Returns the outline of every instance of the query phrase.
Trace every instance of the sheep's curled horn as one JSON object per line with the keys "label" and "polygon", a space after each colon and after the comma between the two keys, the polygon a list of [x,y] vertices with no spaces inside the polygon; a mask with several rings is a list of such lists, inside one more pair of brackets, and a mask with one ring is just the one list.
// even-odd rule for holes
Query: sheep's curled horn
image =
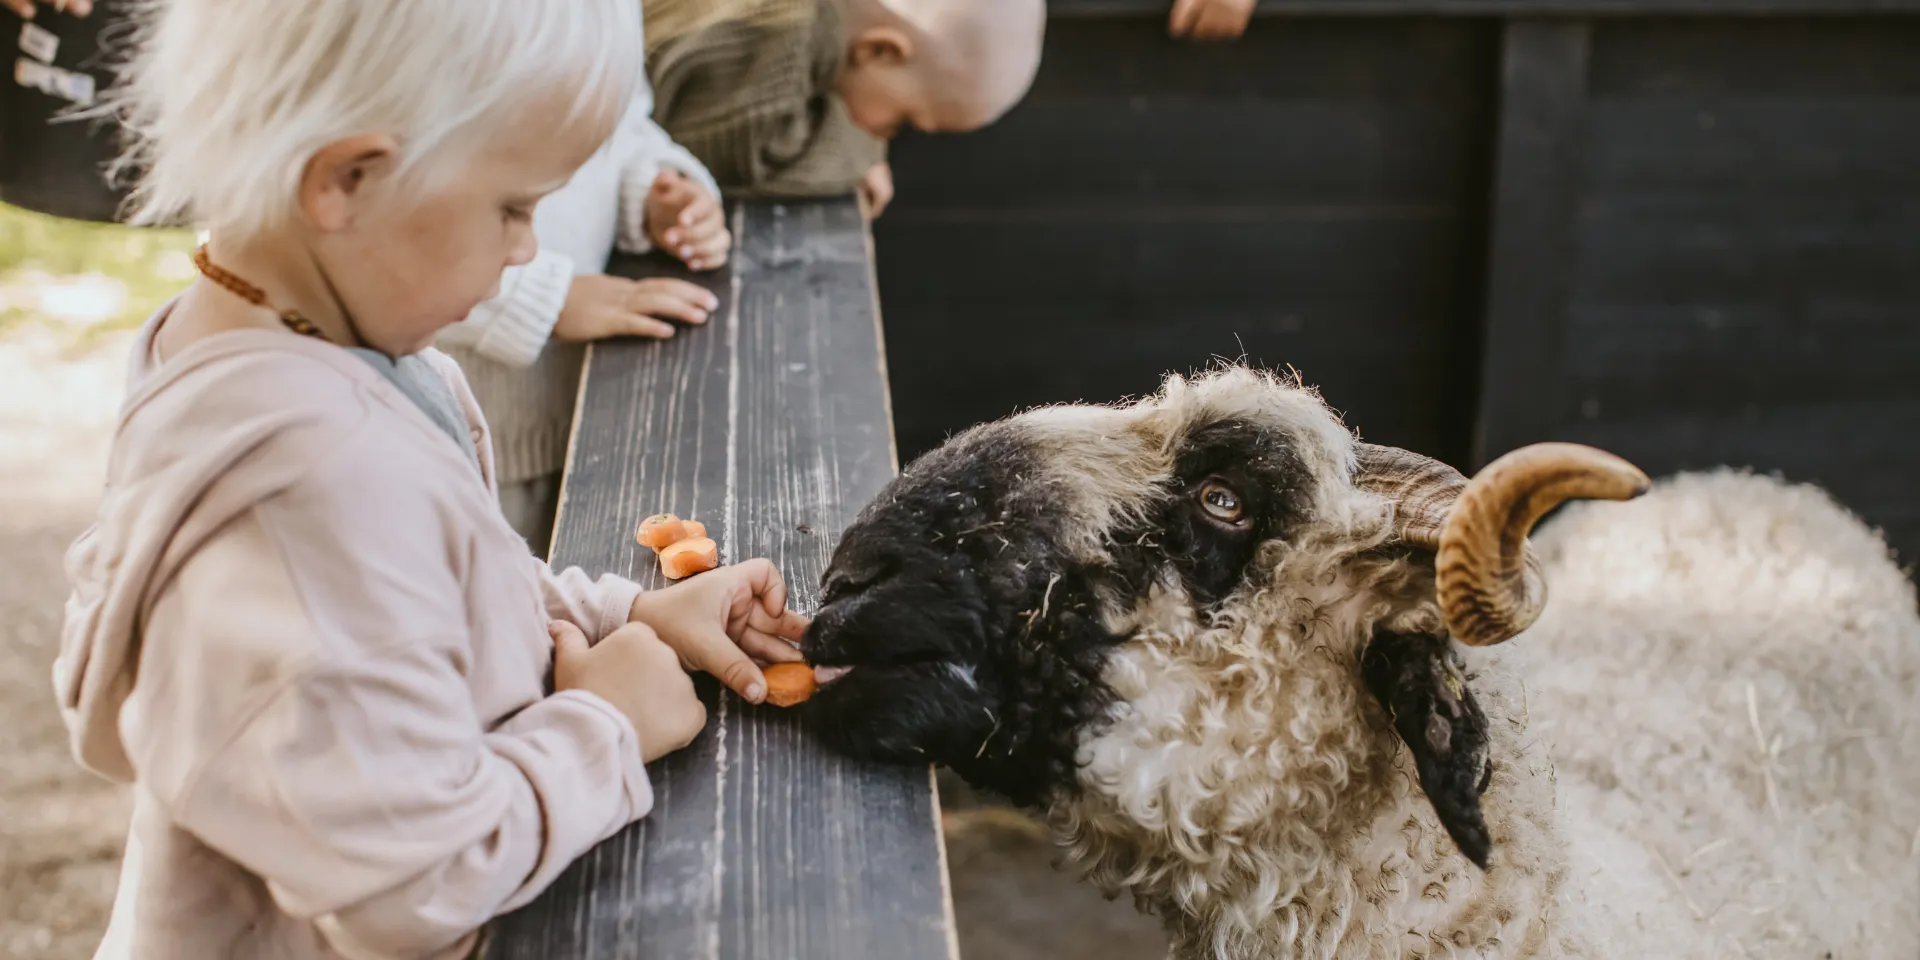
{"label": "sheep's curled horn", "polygon": [[1540,443],[1517,449],[1493,461],[1468,481],[1446,464],[1398,449],[1365,444],[1359,445],[1359,484],[1397,503],[1397,532],[1401,541],[1434,550],[1437,594],[1451,636],[1470,646],[1486,646],[1504,642],[1531,626],[1543,608],[1547,589],[1537,560],[1526,540],[1534,524],[1549,511],[1572,499],[1630,500],[1648,491],[1651,482],[1643,472],[1619,457],[1591,447],[1568,443]]}

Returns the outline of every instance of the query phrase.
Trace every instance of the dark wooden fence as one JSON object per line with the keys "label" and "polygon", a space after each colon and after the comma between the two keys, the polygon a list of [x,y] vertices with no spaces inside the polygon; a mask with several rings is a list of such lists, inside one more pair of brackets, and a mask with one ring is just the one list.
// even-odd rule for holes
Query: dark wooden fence
{"label": "dark wooden fence", "polygon": [[1605,445],[1657,473],[1734,464],[1819,483],[1888,532],[1908,563],[1920,555],[1920,2],[1745,0],[1298,0],[1267,4],[1240,42],[1206,47],[1166,39],[1162,0],[1053,0],[1045,63],[1030,98],[997,125],[968,136],[904,138],[893,149],[900,198],[875,227],[901,456],[917,455],[952,430],[1032,404],[1149,392],[1162,374],[1226,357],[1297,368],[1370,439],[1430,452],[1467,469],[1524,442],[1561,438]]}

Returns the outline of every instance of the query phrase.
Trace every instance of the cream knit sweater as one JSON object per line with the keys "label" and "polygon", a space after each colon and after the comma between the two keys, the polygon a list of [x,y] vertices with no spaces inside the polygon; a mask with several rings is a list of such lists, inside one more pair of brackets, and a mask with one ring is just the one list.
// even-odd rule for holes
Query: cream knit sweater
{"label": "cream knit sweater", "polygon": [[648,190],[662,169],[671,168],[698,181],[717,198],[720,192],[705,167],[652,121],[653,92],[644,77],[613,137],[558,191],[541,201],[532,224],[542,250],[531,263],[504,271],[498,295],[440,334],[435,345],[458,361],[493,431],[499,483],[510,486],[559,472],[563,465],[584,354],[583,345],[549,341],[575,275],[602,272],[614,248],[641,254],[651,247],[644,225],[644,205]]}

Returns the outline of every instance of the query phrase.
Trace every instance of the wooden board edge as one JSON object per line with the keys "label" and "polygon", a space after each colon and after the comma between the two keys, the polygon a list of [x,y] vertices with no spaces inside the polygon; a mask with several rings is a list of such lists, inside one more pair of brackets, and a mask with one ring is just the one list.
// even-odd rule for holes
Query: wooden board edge
{"label": "wooden board edge", "polygon": [[[877,272],[877,250],[866,200],[856,193],[855,199],[861,222],[861,231],[866,254],[869,291],[875,331],[876,361],[880,380],[892,473],[897,476],[900,466],[887,359],[887,351]],[[940,880],[942,917],[949,960],[961,960],[957,920],[950,869],[950,860],[944,833],[944,818],[938,786],[937,769],[930,764],[926,769],[930,812]]]}
{"label": "wooden board edge", "polygon": [[564,453],[555,512],[544,560],[551,564],[555,550],[558,546],[562,523],[570,494],[570,481],[572,477],[583,411],[597,345],[590,341],[583,350],[581,373],[575,397]]}
{"label": "wooden board edge", "polygon": [[940,873],[942,906],[949,960],[961,960],[957,926],[957,918],[950,872],[950,861],[944,834],[944,815],[939,793],[937,769],[930,764],[927,768],[930,802],[935,829],[934,836],[938,855],[937,860]]}
{"label": "wooden board edge", "polygon": [[887,350],[877,270],[877,247],[873,236],[872,223],[864,198],[856,194],[855,199],[861,222],[861,231],[866,254],[869,290],[876,340],[877,364],[880,380],[892,472],[897,475],[901,466],[899,456],[891,389]]}

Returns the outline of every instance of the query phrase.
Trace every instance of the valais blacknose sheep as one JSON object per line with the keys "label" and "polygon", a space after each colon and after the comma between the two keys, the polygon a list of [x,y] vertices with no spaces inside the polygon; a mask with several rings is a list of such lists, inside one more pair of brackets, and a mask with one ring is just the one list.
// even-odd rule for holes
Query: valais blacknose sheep
{"label": "valais blacknose sheep", "polygon": [[[1068,855],[1109,892],[1128,892],[1165,921],[1179,958],[1607,957],[1851,958],[1920,956],[1920,629],[1912,590],[1874,536],[1816,492],[1732,473],[1686,478],[1653,491],[1635,467],[1590,448],[1547,444],[1511,453],[1468,481],[1446,466],[1404,451],[1360,444],[1311,390],[1235,366],[1186,381],[1127,407],[1049,407],[971,430],[914,463],[849,527],[835,552],[804,652],[828,679],[806,709],[826,742],[859,758],[948,765],[968,780],[1043,810]],[[1635,501],[1574,504],[1529,543],[1532,524],[1567,499]]]}

